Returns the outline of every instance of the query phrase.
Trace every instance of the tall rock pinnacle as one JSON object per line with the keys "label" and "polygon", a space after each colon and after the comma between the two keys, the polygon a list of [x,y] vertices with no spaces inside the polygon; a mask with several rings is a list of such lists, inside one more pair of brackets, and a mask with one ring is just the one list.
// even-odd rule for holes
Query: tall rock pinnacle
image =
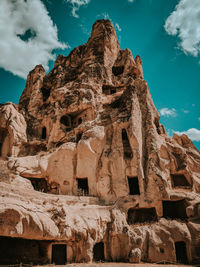
{"label": "tall rock pinnacle", "polygon": [[48,75],[40,64],[28,74],[26,85],[18,106],[9,103],[0,107],[0,151],[2,156],[0,178],[1,197],[0,206],[0,245],[3,252],[0,257],[0,264],[15,264],[18,259],[23,259],[25,263],[44,264],[50,263],[63,264],[71,262],[109,261],[142,262],[173,262],[192,263],[199,262],[200,234],[200,154],[187,135],[168,137],[164,127],[159,121],[160,116],[152,100],[148,86],[143,76],[142,61],[140,56],[133,57],[129,49],[121,50],[113,25],[109,20],[100,20],[95,22],[88,42],[72,50],[68,56],[59,55],[52,70]]}

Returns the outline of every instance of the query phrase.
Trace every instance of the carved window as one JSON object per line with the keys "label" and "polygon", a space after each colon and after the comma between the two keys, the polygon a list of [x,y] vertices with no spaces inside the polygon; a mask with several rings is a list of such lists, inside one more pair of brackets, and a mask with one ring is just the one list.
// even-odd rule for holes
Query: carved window
{"label": "carved window", "polygon": [[44,103],[49,97],[50,95],[50,89],[48,89],[44,87],[42,87],[41,90],[43,98]]}
{"label": "carved window", "polygon": [[183,241],[178,241],[180,242],[175,242],[176,259],[176,262],[179,263],[187,264],[188,263],[187,254],[186,243]]}
{"label": "carved window", "polygon": [[46,139],[46,127],[43,127],[42,130],[42,139]]}
{"label": "carved window", "polygon": [[172,184],[173,187],[182,187],[191,188],[191,185],[183,174],[171,174]]}
{"label": "carved window", "polygon": [[131,195],[140,195],[140,191],[139,186],[138,177],[128,177],[129,193]]}
{"label": "carved window", "polygon": [[96,243],[93,248],[93,257],[94,261],[98,262],[100,261],[104,261],[104,243],[102,242],[98,242],[100,243]]}
{"label": "carved window", "polygon": [[121,75],[124,71],[124,66],[113,66],[112,69],[112,73],[116,76],[117,76]]}
{"label": "carved window", "polygon": [[88,179],[89,178],[77,178],[77,179],[78,195],[82,196],[86,196],[89,195]]}
{"label": "carved window", "polygon": [[130,145],[127,133],[125,129],[122,129],[122,140],[124,152],[124,158],[132,158],[133,154],[132,155],[132,150]]}
{"label": "carved window", "polygon": [[128,224],[143,223],[148,222],[152,222],[157,221],[157,214],[155,208],[146,208],[136,209],[132,208],[128,210]]}
{"label": "carved window", "polygon": [[187,220],[186,207],[187,207],[186,202],[185,200],[179,200],[175,201],[164,201],[162,202],[163,206],[163,217],[167,219],[174,219]]}
{"label": "carved window", "polygon": [[57,265],[65,265],[67,261],[67,249],[65,244],[53,244],[52,247],[52,254],[51,263],[53,263]]}

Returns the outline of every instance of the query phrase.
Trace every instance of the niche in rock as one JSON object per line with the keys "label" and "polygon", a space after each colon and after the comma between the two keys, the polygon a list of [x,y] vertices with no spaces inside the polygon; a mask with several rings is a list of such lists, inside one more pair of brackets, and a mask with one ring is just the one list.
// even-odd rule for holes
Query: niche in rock
{"label": "niche in rock", "polygon": [[128,211],[128,224],[143,223],[153,222],[157,221],[157,216],[155,208],[144,208],[138,209],[130,208]]}
{"label": "niche in rock", "polygon": [[77,178],[77,179],[78,195],[82,196],[86,196],[89,195],[88,179],[89,178]]}
{"label": "niche in rock", "polygon": [[98,242],[100,243],[96,243],[93,248],[93,257],[94,261],[98,262],[100,261],[104,261],[104,243],[102,242]]}
{"label": "niche in rock", "polygon": [[175,242],[175,243],[176,259],[177,263],[181,263],[186,264],[188,263],[187,254],[186,246],[185,242],[181,241],[179,242]]}
{"label": "niche in rock", "polygon": [[186,202],[183,198],[183,200],[171,201],[164,201],[162,202],[163,206],[163,217],[167,219],[174,219],[187,220],[186,208],[187,206]]}
{"label": "niche in rock", "polygon": [[4,237],[0,237],[0,245],[1,249],[0,254],[0,264],[4,265],[18,264],[22,263],[26,264],[30,263],[35,265],[40,264],[44,264],[48,263],[48,255],[47,250],[50,243],[47,241],[41,241],[26,239],[16,238]]}
{"label": "niche in rock", "polygon": [[129,193],[131,195],[140,195],[140,191],[139,186],[138,177],[128,177]]}
{"label": "niche in rock", "polygon": [[43,127],[42,130],[42,139],[44,139],[45,141],[46,137],[46,127]]}
{"label": "niche in rock", "polygon": [[52,247],[52,254],[51,263],[53,263],[57,265],[65,265],[67,260],[67,248],[65,244],[53,244]]}
{"label": "niche in rock", "polygon": [[76,143],[78,143],[81,139],[83,133],[81,132],[82,133],[78,133],[76,137]]}
{"label": "niche in rock", "polygon": [[112,69],[112,73],[116,76],[117,76],[121,75],[124,71],[124,66],[113,66]]}
{"label": "niche in rock", "polygon": [[122,129],[122,140],[124,153],[124,157],[125,159],[129,159],[132,158],[133,154],[132,155],[132,150],[130,145],[127,133],[125,129]]}
{"label": "niche in rock", "polygon": [[172,184],[173,187],[180,187],[191,188],[191,185],[183,174],[171,174]]}
{"label": "niche in rock", "polygon": [[43,178],[26,178],[30,180],[34,189],[34,190],[46,193],[48,192],[48,185],[47,181]]}
{"label": "niche in rock", "polygon": [[71,117],[67,115],[65,115],[60,118],[60,123],[64,125],[65,127],[66,125],[66,129],[67,131],[71,130],[72,126],[71,123],[72,125],[71,118]]}
{"label": "niche in rock", "polygon": [[9,156],[9,148],[10,142],[9,133],[7,129],[4,129],[0,128],[0,156],[6,157],[4,156]]}
{"label": "niche in rock", "polygon": [[48,88],[42,87],[41,90],[43,98],[44,103],[49,97],[50,95],[50,89]]}
{"label": "niche in rock", "polygon": [[159,123],[159,119],[157,118],[156,117],[154,121],[156,128],[157,132],[160,136],[161,132]]}
{"label": "niche in rock", "polygon": [[78,120],[78,124],[79,126],[82,122],[82,118],[79,118]]}

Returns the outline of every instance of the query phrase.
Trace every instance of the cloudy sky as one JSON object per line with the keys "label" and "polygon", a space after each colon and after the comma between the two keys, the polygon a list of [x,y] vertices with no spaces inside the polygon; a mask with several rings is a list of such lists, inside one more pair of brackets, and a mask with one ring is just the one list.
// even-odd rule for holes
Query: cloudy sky
{"label": "cloudy sky", "polygon": [[129,48],[135,57],[139,53],[143,62],[144,76],[148,83],[155,104],[161,115],[161,120],[170,136],[175,132],[187,134],[200,150],[200,19],[200,0],[194,0],[108,0],[0,0],[0,103],[11,102],[17,103],[25,85],[25,80],[28,73],[36,64],[42,64],[47,72],[52,68],[54,60],[58,54],[68,55],[73,48],[87,42],[91,31],[92,25],[97,19],[105,18],[111,20],[115,27],[122,49]]}

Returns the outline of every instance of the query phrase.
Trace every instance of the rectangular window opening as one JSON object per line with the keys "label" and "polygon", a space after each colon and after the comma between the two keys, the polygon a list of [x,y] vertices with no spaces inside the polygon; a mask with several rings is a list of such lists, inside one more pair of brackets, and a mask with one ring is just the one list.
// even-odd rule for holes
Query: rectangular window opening
{"label": "rectangular window opening", "polygon": [[128,177],[129,193],[129,195],[140,195],[139,183],[138,178],[139,177]]}
{"label": "rectangular window opening", "polygon": [[77,182],[78,192],[77,192],[79,196],[88,196],[89,194],[88,179],[89,178],[77,178]]}

